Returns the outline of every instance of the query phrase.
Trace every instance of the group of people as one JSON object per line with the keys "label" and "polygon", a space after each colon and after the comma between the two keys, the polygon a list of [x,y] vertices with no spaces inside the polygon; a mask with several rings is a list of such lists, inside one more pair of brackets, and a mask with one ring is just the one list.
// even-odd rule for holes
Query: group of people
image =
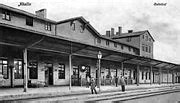
{"label": "group of people", "polygon": [[[88,89],[90,85],[91,93],[94,94],[95,93],[96,94],[97,94],[96,87],[96,85],[95,78],[92,77],[91,79],[88,75],[87,80],[86,86]],[[121,76],[120,81],[119,80],[121,87],[123,93],[125,90],[125,84],[126,86],[125,80],[123,76]],[[116,78],[116,87],[118,83],[118,78]]]}

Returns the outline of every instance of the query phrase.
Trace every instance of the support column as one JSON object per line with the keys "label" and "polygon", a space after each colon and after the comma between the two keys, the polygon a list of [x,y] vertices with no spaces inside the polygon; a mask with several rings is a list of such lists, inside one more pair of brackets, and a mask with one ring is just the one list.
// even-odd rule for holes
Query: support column
{"label": "support column", "polygon": [[162,71],[160,67],[159,69],[159,85],[160,85],[162,81],[161,82],[162,78]]}
{"label": "support column", "polygon": [[101,88],[100,90],[101,84],[101,69],[100,71],[101,67],[101,60],[99,58],[99,63],[98,72],[98,76],[99,88],[99,93],[101,92]]}
{"label": "support column", "polygon": [[27,92],[28,86],[28,80],[27,67],[27,49],[26,47],[23,51],[23,56],[24,64],[23,62],[24,66],[24,92]]}
{"label": "support column", "polygon": [[138,63],[137,67],[136,78],[137,87],[138,85],[139,87],[139,81],[140,75],[139,70],[140,72],[140,67]]}
{"label": "support column", "polygon": [[172,84],[176,83],[175,82],[174,70],[172,70]]}
{"label": "support column", "polygon": [[152,73],[152,65],[150,68],[150,84],[152,85],[153,76]]}
{"label": "support column", "polygon": [[72,85],[71,80],[71,76],[72,64],[72,54],[70,54],[69,57],[69,90],[71,90],[71,83]]}
{"label": "support column", "polygon": [[169,70],[167,68],[167,85],[168,83],[168,76]]}

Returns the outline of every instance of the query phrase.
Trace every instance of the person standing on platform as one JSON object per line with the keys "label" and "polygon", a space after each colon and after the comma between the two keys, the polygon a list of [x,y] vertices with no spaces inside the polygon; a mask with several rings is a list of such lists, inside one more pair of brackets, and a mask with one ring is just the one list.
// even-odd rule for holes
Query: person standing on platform
{"label": "person standing on platform", "polygon": [[97,94],[96,87],[95,89],[96,85],[94,78],[92,78],[90,83],[91,85],[91,92],[93,95],[95,91],[95,94]]}
{"label": "person standing on platform", "polygon": [[118,78],[119,77],[115,76],[115,82],[116,88],[118,85]]}
{"label": "person standing on platform", "polygon": [[122,75],[120,79],[120,83],[122,90],[123,93],[125,90],[125,83],[126,85],[124,77]]}
{"label": "person standing on platform", "polygon": [[90,84],[90,78],[91,77],[87,76],[86,87],[89,88]]}

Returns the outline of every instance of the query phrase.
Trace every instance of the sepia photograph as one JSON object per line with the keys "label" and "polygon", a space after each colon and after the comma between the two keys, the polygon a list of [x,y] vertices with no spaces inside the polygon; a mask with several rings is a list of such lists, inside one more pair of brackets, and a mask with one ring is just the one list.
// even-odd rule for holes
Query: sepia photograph
{"label": "sepia photograph", "polygon": [[180,103],[180,14],[180,0],[1,0],[0,3],[0,103]]}

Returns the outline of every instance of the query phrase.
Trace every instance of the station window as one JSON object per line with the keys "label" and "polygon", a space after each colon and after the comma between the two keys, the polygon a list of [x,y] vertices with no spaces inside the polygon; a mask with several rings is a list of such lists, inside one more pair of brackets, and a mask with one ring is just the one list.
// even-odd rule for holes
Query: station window
{"label": "station window", "polygon": [[73,31],[74,30],[75,32],[75,22],[73,21],[71,21],[70,25]]}
{"label": "station window", "polygon": [[148,46],[146,44],[146,52],[148,52]]}
{"label": "station window", "polygon": [[59,62],[58,69],[58,75],[59,79],[65,79],[65,65],[60,63]]}
{"label": "station window", "polygon": [[128,50],[131,51],[131,47],[128,47]]}
{"label": "station window", "polygon": [[143,40],[144,39],[144,35],[142,35]]}
{"label": "station window", "polygon": [[31,17],[26,17],[26,25],[31,26],[33,26],[33,18]]}
{"label": "station window", "polygon": [[131,37],[128,37],[127,40],[127,42],[130,42],[131,41]]}
{"label": "station window", "polygon": [[142,51],[145,51],[145,47],[146,46],[142,45]]}
{"label": "station window", "polygon": [[148,41],[148,35],[146,35],[146,41]]}
{"label": "station window", "polygon": [[23,76],[24,72],[23,74],[22,61],[20,60],[15,60],[14,63],[14,67],[15,65],[14,69],[14,73],[15,79],[23,79]]}
{"label": "station window", "polygon": [[106,40],[106,45],[109,46],[109,42],[110,41]]}
{"label": "station window", "polygon": [[124,47],[122,44],[121,47],[122,51]]}
{"label": "station window", "polygon": [[151,38],[149,38],[150,43],[151,42]]}
{"label": "station window", "polygon": [[38,63],[36,62],[30,62],[28,67],[29,69],[29,75],[30,79],[38,79]]}
{"label": "station window", "polygon": [[51,31],[51,24],[49,23],[45,23],[45,30]]}
{"label": "station window", "polygon": [[2,12],[3,16],[2,14],[2,19],[10,21],[11,19],[10,12],[8,11],[3,10]]}
{"label": "station window", "polygon": [[101,43],[101,39],[99,38],[97,38],[97,43],[101,44],[99,43]]}
{"label": "station window", "polygon": [[151,46],[149,46],[149,53],[151,53]]}
{"label": "station window", "polygon": [[114,47],[118,48],[117,47],[117,43],[114,43]]}
{"label": "station window", "polygon": [[8,71],[7,64],[7,60],[1,60],[0,58],[0,75],[4,75],[3,76],[4,79],[8,79]]}

